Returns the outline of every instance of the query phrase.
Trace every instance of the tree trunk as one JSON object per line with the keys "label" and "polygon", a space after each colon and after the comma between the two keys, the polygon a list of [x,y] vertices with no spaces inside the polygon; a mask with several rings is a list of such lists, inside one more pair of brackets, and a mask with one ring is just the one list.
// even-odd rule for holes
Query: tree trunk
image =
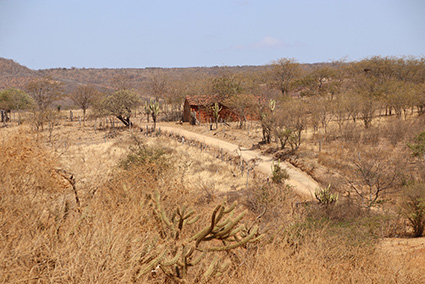
{"label": "tree trunk", "polygon": [[124,125],[128,127],[128,126],[132,125],[132,122],[131,122],[129,117],[124,117],[120,115],[117,115],[119,116],[115,116],[122,122],[123,122]]}

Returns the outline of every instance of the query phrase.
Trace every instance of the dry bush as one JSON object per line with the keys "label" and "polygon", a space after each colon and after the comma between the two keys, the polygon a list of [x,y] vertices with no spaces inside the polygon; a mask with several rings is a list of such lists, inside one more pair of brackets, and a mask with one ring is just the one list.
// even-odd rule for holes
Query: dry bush
{"label": "dry bush", "polygon": [[377,127],[373,126],[363,130],[361,138],[361,142],[366,145],[376,145],[379,143],[381,136],[381,131],[382,131],[380,127]]}
{"label": "dry bush", "polygon": [[[171,283],[162,273],[154,272],[137,279],[143,251],[157,242],[161,243],[160,225],[154,216],[151,201],[152,193],[157,189],[161,194],[161,201],[168,216],[172,216],[176,208],[184,204],[191,205],[202,218],[184,233],[190,235],[208,223],[213,205],[206,202],[199,202],[204,192],[195,192],[200,188],[181,180],[181,166],[190,161],[189,156],[179,156],[188,149],[178,147],[169,158],[168,168],[163,166],[158,159],[123,168],[114,168],[102,182],[98,181],[96,190],[80,189],[81,207],[76,206],[70,186],[55,170],[57,162],[33,137],[25,133],[19,133],[1,142],[0,158],[2,191],[0,198],[0,282],[17,282],[100,283]],[[383,234],[383,224],[388,224],[385,218],[366,218],[359,222],[356,214],[343,203],[335,207],[333,212],[311,214],[305,218],[300,214],[293,214],[291,205],[298,198],[292,193],[279,185],[250,182],[252,187],[248,196],[251,212],[243,222],[249,224],[260,221],[261,231],[267,234],[262,241],[223,255],[232,261],[229,271],[214,279],[210,283],[344,283],[348,282],[367,283],[404,283],[423,282],[424,271],[414,267],[409,259],[395,259],[381,255],[375,245],[375,236]],[[239,180],[223,165],[216,174],[207,173],[212,179],[198,182],[201,187],[207,187],[208,183],[229,178],[226,184],[211,186],[217,190]],[[205,271],[211,259],[207,258],[205,263],[192,268],[187,283],[196,283],[196,277]],[[200,170],[201,164],[189,167],[184,181]],[[255,220],[263,211],[265,203],[268,209],[259,219]],[[220,194],[213,200],[219,202]],[[245,176],[240,183],[245,184]]]}
{"label": "dry bush", "polygon": [[[178,168],[164,167],[162,163],[155,164],[161,159],[150,160],[127,167],[128,171],[117,167],[109,174],[106,182],[87,192],[81,192],[81,208],[76,206],[73,198],[73,193],[68,184],[55,170],[55,159],[31,137],[20,133],[1,143],[0,157],[2,172],[0,179],[3,188],[0,200],[0,282],[12,282],[19,280],[26,282],[122,283],[137,282],[163,283],[168,281],[163,274],[149,274],[137,280],[136,276],[141,266],[141,253],[159,237],[159,223],[154,217],[151,201],[152,192],[156,190],[160,191],[164,208],[170,216],[175,209],[183,204],[195,204],[200,195],[182,187],[178,180],[179,173],[175,172]],[[211,206],[198,203],[196,209],[201,215],[200,222],[185,234],[190,234],[197,231],[209,221],[209,217],[203,212],[211,212]],[[195,276],[206,270],[205,264],[193,270],[191,276]]]}
{"label": "dry bush", "polygon": [[361,131],[355,125],[347,124],[340,130],[342,139],[346,142],[358,143],[360,141],[361,135]]}
{"label": "dry bush", "polygon": [[388,124],[384,127],[383,132],[383,136],[385,136],[392,145],[395,146],[402,141],[403,141],[406,135],[406,131],[408,128],[408,124],[404,121],[398,119],[388,122]]}
{"label": "dry bush", "polygon": [[223,281],[227,283],[420,283],[425,280],[424,269],[415,265],[414,260],[407,257],[392,257],[381,253],[376,247],[376,240],[364,231],[359,231],[356,226],[335,225],[327,221],[314,221],[292,227],[286,231],[282,231],[278,238],[272,243],[264,245],[252,256],[248,256],[240,268]]}

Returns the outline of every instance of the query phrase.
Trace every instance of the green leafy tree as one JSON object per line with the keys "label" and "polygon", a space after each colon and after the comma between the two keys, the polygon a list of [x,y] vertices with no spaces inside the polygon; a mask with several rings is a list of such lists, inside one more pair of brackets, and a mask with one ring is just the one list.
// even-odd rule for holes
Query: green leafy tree
{"label": "green leafy tree", "polygon": [[34,102],[32,98],[26,93],[22,90],[13,88],[11,88],[0,91],[0,108],[4,109],[13,110],[21,110],[30,108]]}
{"label": "green leafy tree", "polygon": [[19,89],[11,88],[8,89],[0,91],[0,109],[7,111],[12,110],[17,111],[18,113],[18,117],[19,125],[21,122],[20,110],[22,110],[27,109],[33,106],[34,102],[34,101],[28,94],[23,91]]}
{"label": "green leafy tree", "polygon": [[120,90],[106,96],[102,101],[100,105],[101,110],[107,114],[116,116],[126,127],[132,125],[132,122],[130,121],[132,110],[134,106],[138,105],[139,101],[138,95],[133,91],[129,90]]}

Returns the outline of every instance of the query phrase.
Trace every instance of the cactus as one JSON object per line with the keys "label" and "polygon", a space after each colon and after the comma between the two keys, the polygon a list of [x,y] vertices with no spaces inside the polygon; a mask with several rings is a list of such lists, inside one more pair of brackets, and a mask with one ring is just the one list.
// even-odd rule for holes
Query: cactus
{"label": "cactus", "polygon": [[339,197],[338,194],[335,194],[331,193],[330,188],[331,185],[329,183],[328,187],[324,188],[320,190],[316,190],[315,192],[315,196],[319,203],[327,208],[328,206],[337,202]]}
{"label": "cactus", "polygon": [[[198,221],[199,215],[195,215],[195,211],[185,206],[180,207],[176,209],[171,218],[167,215],[160,201],[160,194],[156,191],[153,196],[153,209],[161,228],[160,236],[166,242],[162,246],[158,246],[158,249],[153,249],[155,241],[145,247],[141,255],[141,261],[142,267],[138,270],[137,278],[159,268],[168,277],[178,283],[184,283],[187,276],[188,268],[196,265],[205,260],[207,255],[222,251],[229,251],[244,246],[249,243],[256,241],[262,237],[258,232],[258,226],[255,226],[249,230],[243,225],[238,224],[246,214],[246,210],[235,217],[236,202],[229,207],[224,202],[216,207],[211,215],[210,223],[202,229],[191,236],[182,239],[182,232],[185,226],[192,225]],[[219,259],[217,255],[214,255],[214,259],[209,265],[207,269],[201,277],[200,282],[205,284],[213,277],[224,273],[230,264],[230,260]],[[218,240],[223,244],[219,246],[213,246],[209,245],[211,240]]]}
{"label": "cactus", "polygon": [[272,99],[269,101],[269,107],[272,112],[274,112],[276,105],[276,101]]}
{"label": "cactus", "polygon": [[147,121],[149,124],[149,120],[151,119],[149,119],[152,112],[150,108],[150,104],[148,104],[147,100],[145,103],[144,109],[145,113],[147,116]]}
{"label": "cactus", "polygon": [[157,115],[158,117],[159,111],[159,102],[157,101],[153,101],[152,103],[151,99],[149,103],[149,108],[151,112],[151,115],[154,122],[154,132],[156,128]]}
{"label": "cactus", "polygon": [[214,106],[211,107],[213,112],[213,116],[215,120],[216,124],[216,130],[218,127],[218,120],[220,116],[219,112],[222,110],[222,106],[221,108],[218,103],[215,103]]}

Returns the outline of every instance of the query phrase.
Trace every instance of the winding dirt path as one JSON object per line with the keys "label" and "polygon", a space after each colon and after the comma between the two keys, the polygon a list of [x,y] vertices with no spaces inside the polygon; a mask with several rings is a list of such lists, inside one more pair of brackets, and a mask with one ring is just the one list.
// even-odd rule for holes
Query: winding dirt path
{"label": "winding dirt path", "polygon": [[[161,125],[161,130],[174,133],[192,140],[196,140],[200,142],[216,148],[221,148],[225,151],[236,155],[238,149],[240,149],[240,153],[243,159],[247,161],[251,159],[257,158],[261,159],[261,161],[256,169],[267,175],[272,176],[271,167],[273,160],[273,158],[265,156],[255,151],[240,147],[237,145],[219,139],[196,133],[177,127],[165,126]],[[285,162],[281,162],[280,166],[288,171],[289,177],[288,184],[294,187],[297,192],[305,196],[306,199],[313,199],[315,190],[321,186],[310,176],[290,164]]]}

